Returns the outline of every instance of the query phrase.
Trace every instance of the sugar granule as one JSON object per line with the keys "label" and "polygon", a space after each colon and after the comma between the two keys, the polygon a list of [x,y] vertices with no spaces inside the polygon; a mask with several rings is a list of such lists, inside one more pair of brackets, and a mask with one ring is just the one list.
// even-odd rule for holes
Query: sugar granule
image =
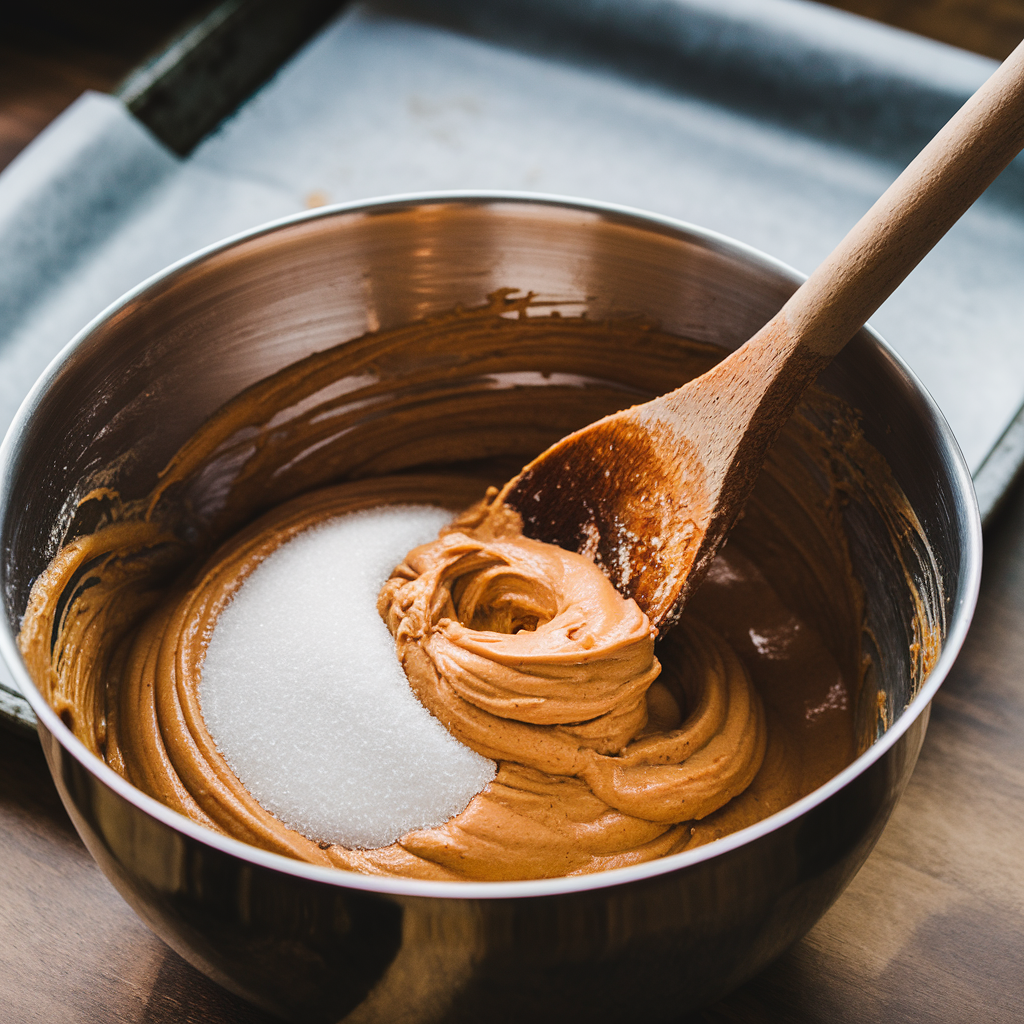
{"label": "sugar granule", "polygon": [[199,692],[205,723],[227,763],[259,803],[288,826],[313,839],[360,849],[387,846],[409,830],[439,825],[460,811],[495,777],[496,765],[457,741],[416,699],[397,660],[394,641],[376,611],[377,592],[411,548],[431,540],[452,516],[442,509],[422,506],[388,506],[344,515],[304,532],[276,550],[253,571],[218,618],[206,652]]}

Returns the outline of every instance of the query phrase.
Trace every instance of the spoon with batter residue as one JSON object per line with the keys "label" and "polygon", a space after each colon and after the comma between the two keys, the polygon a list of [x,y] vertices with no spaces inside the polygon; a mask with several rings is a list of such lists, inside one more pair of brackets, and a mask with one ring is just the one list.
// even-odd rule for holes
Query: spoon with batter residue
{"label": "spoon with batter residue", "polygon": [[504,486],[498,497],[522,515],[525,535],[590,555],[625,595],[634,597],[654,625],[662,629],[674,622],[739,515],[769,450],[805,389],[1024,146],[1024,46],[1022,42],[907,168],[774,317],[746,343],[706,373],[667,395],[606,417],[560,440]]}

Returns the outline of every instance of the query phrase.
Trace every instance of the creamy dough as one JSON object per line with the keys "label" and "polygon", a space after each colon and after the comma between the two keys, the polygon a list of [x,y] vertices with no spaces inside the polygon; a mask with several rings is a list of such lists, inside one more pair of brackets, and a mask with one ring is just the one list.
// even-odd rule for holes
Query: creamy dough
{"label": "creamy dough", "polygon": [[[797,625],[786,638],[775,624],[794,620],[753,566],[737,554],[721,559],[703,598],[714,620],[714,601],[739,604],[749,631],[778,638],[774,651],[754,657],[754,664],[782,660],[789,671],[787,707],[765,707],[748,668],[714,628],[692,613],[660,644],[662,668],[646,616],[582,556],[520,537],[514,525],[470,513],[432,544],[413,550],[382,592],[380,603],[414,692],[456,737],[499,763],[498,777],[463,812],[438,828],[409,833],[391,847],[352,851],[295,833],[262,808],[233,774],[205,727],[198,695],[205,644],[221,610],[254,567],[288,538],[330,517],[383,501],[451,501],[475,488],[474,481],[408,476],[329,488],[286,503],[231,539],[183,586],[172,588],[111,661],[117,678],[109,690],[102,749],[107,761],[138,787],[204,825],[279,853],[363,872],[443,879],[510,879],[584,872],[642,862],[707,841],[770,814],[819,784],[853,758],[851,703],[846,682],[818,637]],[[78,612],[92,626],[115,614],[122,583],[119,560],[111,558],[100,583],[80,594]],[[113,539],[114,529],[72,543],[35,591],[61,590],[76,566],[96,560],[98,538]],[[801,721],[810,705],[823,707],[816,718]],[[78,639],[79,656],[90,642],[87,633]],[[838,687],[841,697],[828,706],[828,694]]]}
{"label": "creamy dough", "polygon": [[[715,358],[712,350],[660,334],[649,325],[524,316],[530,302],[497,295],[488,306],[361,338],[286,368],[227,404],[172,458],[153,493],[131,503],[102,488],[81,503],[104,508],[98,528],[68,541],[34,586],[18,640],[34,680],[83,742],[139,788],[208,827],[291,857],[364,872],[444,879],[514,879],[592,871],[637,863],[706,842],[763,818],[817,787],[847,764],[876,733],[878,694],[863,687],[860,645],[863,615],[839,519],[839,507],[871,455],[833,400],[820,399],[815,421],[798,415],[776,448],[742,521],[675,629],[657,642],[638,607],[622,599],[587,559],[524,539],[502,516],[469,516],[432,544],[412,552],[382,593],[380,605],[415,693],[457,737],[500,763],[496,780],[445,825],[408,834],[382,850],[348,850],[287,829],[255,801],[229,769],[205,727],[197,695],[206,643],[218,614],[255,565],[296,533],[347,511],[386,503],[425,502],[460,510],[510,474],[503,453],[520,464],[562,433],[641,397],[641,383],[660,391],[692,376]],[[636,382],[618,390],[595,377],[563,388],[525,387],[523,366],[600,368],[603,351]],[[907,572],[920,679],[938,649],[938,630]],[[915,526],[873,462],[870,485],[890,503],[894,536]],[[422,367],[408,401],[392,367]],[[463,462],[457,476],[407,472],[447,460]],[[500,389],[480,392],[479,373],[494,374]],[[327,488],[322,483],[350,475],[366,477]]]}
{"label": "creamy dough", "polygon": [[762,764],[765,747],[764,711],[748,674],[732,652],[694,622],[688,625],[690,689],[670,673],[655,691],[656,714],[650,714],[648,692],[662,670],[654,654],[654,630],[634,600],[623,598],[589,558],[523,537],[517,515],[493,505],[464,517],[433,543],[413,550],[381,593],[379,608],[396,640],[400,660],[416,695],[463,743],[498,761],[548,776],[574,778],[619,816],[611,815],[621,830],[627,816],[637,819],[632,832],[651,833],[649,823],[668,825],[704,818],[747,788]]}

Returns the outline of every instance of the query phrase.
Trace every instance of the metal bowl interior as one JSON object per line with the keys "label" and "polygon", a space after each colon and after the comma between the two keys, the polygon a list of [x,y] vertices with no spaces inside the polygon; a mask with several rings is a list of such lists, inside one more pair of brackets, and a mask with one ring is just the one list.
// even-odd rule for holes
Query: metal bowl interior
{"label": "metal bowl interior", "polygon": [[[516,883],[434,883],[363,877],[299,864],[206,831],[138,792],[85,750],[42,699],[24,670],[14,641],[33,580],[55,554],[98,467],[118,466],[111,483],[127,498],[147,494],[170,456],[218,407],[250,385],[310,354],[362,335],[463,306],[481,305],[498,288],[514,288],[561,300],[563,311],[597,317],[644,314],[675,335],[734,349],[776,311],[800,279],[790,269],[738,243],[689,226],[619,208],[529,195],[415,196],[317,211],[248,233],[191,257],[140,286],[92,322],[53,363],[24,404],[0,452],[3,621],[0,648],[37,713],[49,763],[71,817],[104,871],[145,920],[187,959],[235,992],[293,1020],[620,1019],[624,1016],[671,1020],[741,983],[803,934],[835,899],[871,849],[913,768],[925,731],[928,705],[963,641],[976,598],[980,569],[980,526],[968,472],[941,415],[906,366],[868,328],[861,331],[818,383],[858,411],[863,434],[885,458],[928,540],[914,556],[945,632],[944,650],[922,686],[914,671],[903,554],[886,544],[869,509],[846,517],[851,556],[864,591],[889,727],[857,761],[818,791],[757,825],[694,851],[601,875]],[[529,386],[551,386],[539,372]]]}

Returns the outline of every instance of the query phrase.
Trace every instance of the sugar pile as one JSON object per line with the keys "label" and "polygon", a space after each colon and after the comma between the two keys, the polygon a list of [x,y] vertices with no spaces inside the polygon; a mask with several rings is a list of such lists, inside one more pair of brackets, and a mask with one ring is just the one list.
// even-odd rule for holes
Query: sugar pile
{"label": "sugar pile", "polygon": [[451,515],[442,509],[420,506],[390,506],[346,515],[304,532],[278,549],[252,573],[220,615],[208,645],[199,692],[205,723],[228,764],[260,804],[289,826],[311,838],[364,849],[387,845],[411,829],[440,824],[461,810],[495,776],[496,764],[458,742],[416,699],[396,658],[394,641],[375,609],[379,589],[411,548],[433,539]]}

